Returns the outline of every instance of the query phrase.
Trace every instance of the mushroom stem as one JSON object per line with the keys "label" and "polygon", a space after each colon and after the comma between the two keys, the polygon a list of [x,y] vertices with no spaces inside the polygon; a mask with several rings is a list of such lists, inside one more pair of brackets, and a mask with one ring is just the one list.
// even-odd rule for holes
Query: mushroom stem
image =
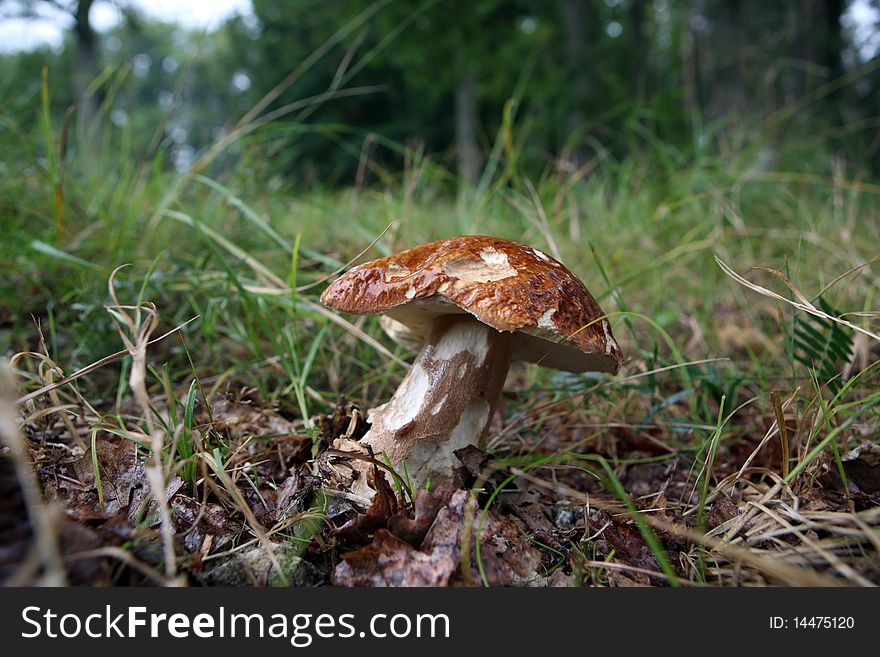
{"label": "mushroom stem", "polygon": [[399,473],[406,474],[415,490],[430,482],[432,487],[447,484],[458,484],[458,472],[462,465],[453,452],[469,445],[479,445],[487,429],[510,364],[513,338],[511,333],[498,331],[466,315],[450,315],[436,319],[431,336],[394,395],[388,402],[370,411],[371,428],[361,440],[362,444],[369,445],[380,459],[384,453]]}

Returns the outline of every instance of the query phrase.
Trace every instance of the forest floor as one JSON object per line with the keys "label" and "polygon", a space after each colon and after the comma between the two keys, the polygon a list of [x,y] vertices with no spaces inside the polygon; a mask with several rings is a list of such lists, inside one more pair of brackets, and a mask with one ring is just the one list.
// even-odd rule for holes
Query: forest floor
{"label": "forest floor", "polygon": [[[880,341],[876,335],[878,191],[839,163],[830,175],[796,173],[759,153],[708,159],[695,166],[666,153],[617,161],[603,153],[586,177],[550,170],[533,185],[520,179],[495,182],[454,203],[443,198],[435,165],[412,157],[406,172],[370,189],[300,195],[273,179],[189,176],[171,181],[138,167],[68,171],[62,206],[45,179],[24,173],[4,182],[0,354],[4,354],[0,416],[0,580],[7,583],[324,585],[731,586],[880,584]],[[583,279],[608,314],[627,361],[617,376],[567,374],[521,364],[512,368],[482,451],[464,455],[470,479],[463,488],[407,491],[381,487],[369,509],[324,482],[318,464],[336,437],[356,438],[366,430],[365,411],[390,398],[412,355],[384,337],[375,318],[343,317],[321,307],[317,296],[341,268],[436,238],[461,234],[492,234],[529,244],[552,254]]]}

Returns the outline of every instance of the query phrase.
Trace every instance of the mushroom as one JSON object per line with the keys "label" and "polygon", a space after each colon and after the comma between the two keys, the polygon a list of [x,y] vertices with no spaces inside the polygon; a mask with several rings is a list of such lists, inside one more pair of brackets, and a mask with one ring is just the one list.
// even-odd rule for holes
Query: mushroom
{"label": "mushroom", "polygon": [[[487,430],[512,359],[572,372],[598,371],[616,373],[623,358],[604,314],[582,282],[560,263],[535,248],[498,238],[483,236],[464,236],[427,243],[350,269],[325,290],[320,300],[334,310],[360,315],[381,314],[380,322],[387,334],[399,344],[421,351],[390,401],[369,411],[370,428],[359,444],[346,441],[346,446],[370,447],[380,460],[384,455],[401,475],[405,475],[414,486],[457,484],[461,464],[454,452],[472,444],[478,446]],[[367,497],[373,496],[364,476],[351,489]],[[370,469],[361,460],[350,466],[364,474]]]}

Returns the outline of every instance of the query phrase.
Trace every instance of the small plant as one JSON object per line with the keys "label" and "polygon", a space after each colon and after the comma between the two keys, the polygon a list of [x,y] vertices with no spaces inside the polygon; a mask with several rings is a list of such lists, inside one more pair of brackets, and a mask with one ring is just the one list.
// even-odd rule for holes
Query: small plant
{"label": "small plant", "polygon": [[[828,388],[836,395],[843,385],[841,374],[852,355],[853,341],[851,333],[839,324],[815,315],[797,313],[792,324],[791,341],[792,358],[815,372],[818,379],[827,383]],[[818,307],[829,315],[837,317],[841,314],[825,299],[820,297],[818,301]]]}

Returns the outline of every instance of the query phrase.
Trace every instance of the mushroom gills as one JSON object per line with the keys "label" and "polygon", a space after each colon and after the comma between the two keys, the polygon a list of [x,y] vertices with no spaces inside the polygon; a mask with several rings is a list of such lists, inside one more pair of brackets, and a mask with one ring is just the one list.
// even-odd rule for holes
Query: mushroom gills
{"label": "mushroom gills", "polygon": [[[521,327],[512,334],[513,345],[512,360],[537,363],[544,367],[576,373],[594,371],[615,373],[618,366],[617,360],[609,353],[610,347],[604,352],[587,353],[553,329],[548,328],[546,320],[543,325]],[[448,315],[466,316],[467,312],[440,294],[426,299],[419,299],[389,310],[380,319],[380,323],[385,331],[395,342],[416,351],[429,340],[435,322],[440,317]],[[607,339],[613,341],[605,319],[601,321]],[[551,311],[542,316],[541,320],[552,317]]]}

